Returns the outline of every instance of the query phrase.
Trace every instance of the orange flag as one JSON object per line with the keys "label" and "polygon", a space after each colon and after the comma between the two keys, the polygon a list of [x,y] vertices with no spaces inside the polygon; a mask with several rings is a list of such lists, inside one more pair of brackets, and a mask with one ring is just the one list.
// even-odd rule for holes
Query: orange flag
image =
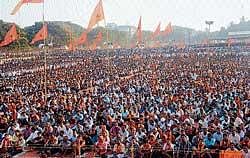
{"label": "orange flag", "polygon": [[97,35],[95,40],[96,44],[100,43],[102,40],[102,33],[100,31]]}
{"label": "orange flag", "polygon": [[141,17],[140,15],[139,24],[138,22],[137,33],[136,31],[137,35],[137,42],[141,43],[142,41],[142,32],[141,21]]}
{"label": "orange flag", "polygon": [[41,29],[39,31],[34,37],[31,42],[31,44],[33,44],[38,41],[46,39],[48,35],[48,28],[46,22]]}
{"label": "orange flag", "polygon": [[21,7],[23,4],[28,3],[42,3],[45,1],[43,0],[20,0],[11,13],[11,15],[15,15]]}
{"label": "orange flag", "polygon": [[18,39],[18,35],[16,30],[16,26],[14,23],[8,32],[7,32],[5,36],[3,41],[0,43],[0,47],[8,45],[14,41]]}
{"label": "orange flag", "polygon": [[178,42],[176,45],[178,49],[184,49],[185,47],[185,43],[182,39],[182,41]]}
{"label": "orange flag", "polygon": [[92,14],[87,28],[88,32],[100,21],[105,19],[103,7],[102,2],[102,0],[100,0],[96,7],[95,8]]}
{"label": "orange flag", "polygon": [[163,35],[168,35],[173,32],[173,29],[171,23],[169,23],[165,29],[163,33]]}
{"label": "orange flag", "polygon": [[76,43],[77,45],[84,44],[87,40],[87,33],[85,30],[77,40]]}
{"label": "orange flag", "polygon": [[235,41],[231,38],[230,37],[227,41],[228,45],[229,48],[233,43]]}
{"label": "orange flag", "polygon": [[153,33],[151,37],[151,41],[152,40],[157,37],[160,33],[161,29],[160,31],[160,27],[161,23],[159,23],[156,29]]}
{"label": "orange flag", "polygon": [[95,50],[96,49],[98,44],[102,41],[102,34],[103,33],[99,32],[96,37],[93,43],[90,48],[90,49]]}

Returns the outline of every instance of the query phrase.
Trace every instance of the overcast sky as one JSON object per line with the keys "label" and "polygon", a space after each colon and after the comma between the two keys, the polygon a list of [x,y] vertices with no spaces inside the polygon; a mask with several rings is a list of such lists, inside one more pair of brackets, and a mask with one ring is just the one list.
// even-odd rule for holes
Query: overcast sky
{"label": "overcast sky", "polygon": [[[228,26],[231,21],[239,22],[240,17],[245,16],[247,20],[250,15],[250,0],[103,0],[104,10],[107,23],[113,22],[122,25],[137,25],[140,14],[142,17],[143,30],[154,30],[160,20],[162,23],[162,30],[170,21],[174,25],[190,27],[199,30],[205,30],[206,26],[204,20],[211,20],[216,21],[210,30],[219,30],[221,26]],[[79,24],[86,28],[90,15],[98,1],[99,0],[45,0],[45,19],[47,20],[70,21]],[[15,22],[22,26],[32,25],[36,21],[42,20],[42,4],[34,4],[24,5],[16,15],[12,16],[9,14],[19,0],[0,0],[0,19],[10,22]]]}

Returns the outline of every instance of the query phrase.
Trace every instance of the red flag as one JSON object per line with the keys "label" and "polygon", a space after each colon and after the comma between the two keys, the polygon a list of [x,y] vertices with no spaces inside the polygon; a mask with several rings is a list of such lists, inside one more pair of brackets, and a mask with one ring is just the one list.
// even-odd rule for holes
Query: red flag
{"label": "red flag", "polygon": [[163,35],[168,35],[173,32],[173,29],[171,23],[169,23],[165,29],[163,33]]}
{"label": "red flag", "polygon": [[11,15],[15,15],[19,9],[20,9],[23,4],[28,3],[42,3],[45,1],[43,0],[20,0],[11,13]]}
{"label": "red flag", "polygon": [[46,22],[41,29],[39,31],[34,37],[31,42],[31,44],[33,44],[38,41],[46,39],[48,35],[48,28]]}
{"label": "red flag", "polygon": [[159,23],[156,29],[153,33],[151,37],[151,41],[152,40],[157,37],[160,33],[161,29],[160,31],[160,27],[161,23]]}
{"label": "red flag", "polygon": [[18,39],[18,35],[16,30],[16,26],[14,23],[8,32],[7,32],[5,36],[3,41],[0,43],[0,47],[8,45]]}
{"label": "red flag", "polygon": [[139,24],[138,22],[137,33],[136,31],[137,35],[137,42],[141,43],[142,41],[142,32],[141,21],[141,17],[140,15]]}
{"label": "red flag", "polygon": [[103,7],[102,2],[102,0],[100,0],[96,7],[95,8],[91,16],[88,26],[88,29],[87,27],[88,32],[100,21],[105,19]]}

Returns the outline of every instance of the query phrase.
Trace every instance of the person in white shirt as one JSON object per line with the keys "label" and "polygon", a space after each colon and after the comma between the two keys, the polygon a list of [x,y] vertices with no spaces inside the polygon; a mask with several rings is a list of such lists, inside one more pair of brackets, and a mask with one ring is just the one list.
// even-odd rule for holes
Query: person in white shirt
{"label": "person in white shirt", "polygon": [[240,142],[240,137],[238,133],[237,135],[235,128],[232,133],[229,135],[229,139],[233,144],[238,145]]}
{"label": "person in white shirt", "polygon": [[238,116],[235,120],[234,125],[235,127],[239,127],[242,123],[243,125],[243,123],[242,119]]}
{"label": "person in white shirt", "polygon": [[250,158],[250,151],[247,147],[246,145],[244,148],[243,146],[243,149],[241,151],[243,155],[243,158]]}
{"label": "person in white shirt", "polygon": [[26,140],[27,145],[28,144],[32,142],[34,139],[38,137],[38,133],[39,131],[34,128],[30,129],[32,130],[32,132],[28,138]]}
{"label": "person in white shirt", "polygon": [[70,127],[70,124],[68,123],[67,122],[66,127],[64,131],[64,134],[70,139],[71,139],[73,135],[73,131]]}

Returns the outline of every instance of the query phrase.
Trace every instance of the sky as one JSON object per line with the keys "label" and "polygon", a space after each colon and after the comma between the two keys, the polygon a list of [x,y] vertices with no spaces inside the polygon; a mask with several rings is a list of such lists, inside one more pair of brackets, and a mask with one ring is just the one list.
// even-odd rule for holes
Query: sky
{"label": "sky", "polygon": [[[221,26],[227,27],[231,21],[238,23],[240,18],[244,15],[247,20],[250,19],[250,0],[103,0],[104,11],[106,19],[106,23],[116,23],[119,25],[130,25],[137,26],[139,18],[142,15],[142,26],[144,30],[154,30],[161,20],[162,31],[169,22],[175,25],[192,28],[198,30],[205,30],[206,27],[205,20],[210,20],[214,21],[214,25],[211,27],[211,31],[219,30]],[[45,20],[51,21],[55,20],[60,21],[70,21],[80,25],[86,27],[91,14],[95,6],[99,0],[45,0]],[[34,22],[43,20],[42,19],[43,8],[41,4],[33,4],[23,5],[20,10],[16,15],[10,15],[10,13],[19,0],[0,0],[0,19],[10,22],[14,22],[22,27],[34,24]],[[100,25],[104,25],[104,23],[100,23]]]}

